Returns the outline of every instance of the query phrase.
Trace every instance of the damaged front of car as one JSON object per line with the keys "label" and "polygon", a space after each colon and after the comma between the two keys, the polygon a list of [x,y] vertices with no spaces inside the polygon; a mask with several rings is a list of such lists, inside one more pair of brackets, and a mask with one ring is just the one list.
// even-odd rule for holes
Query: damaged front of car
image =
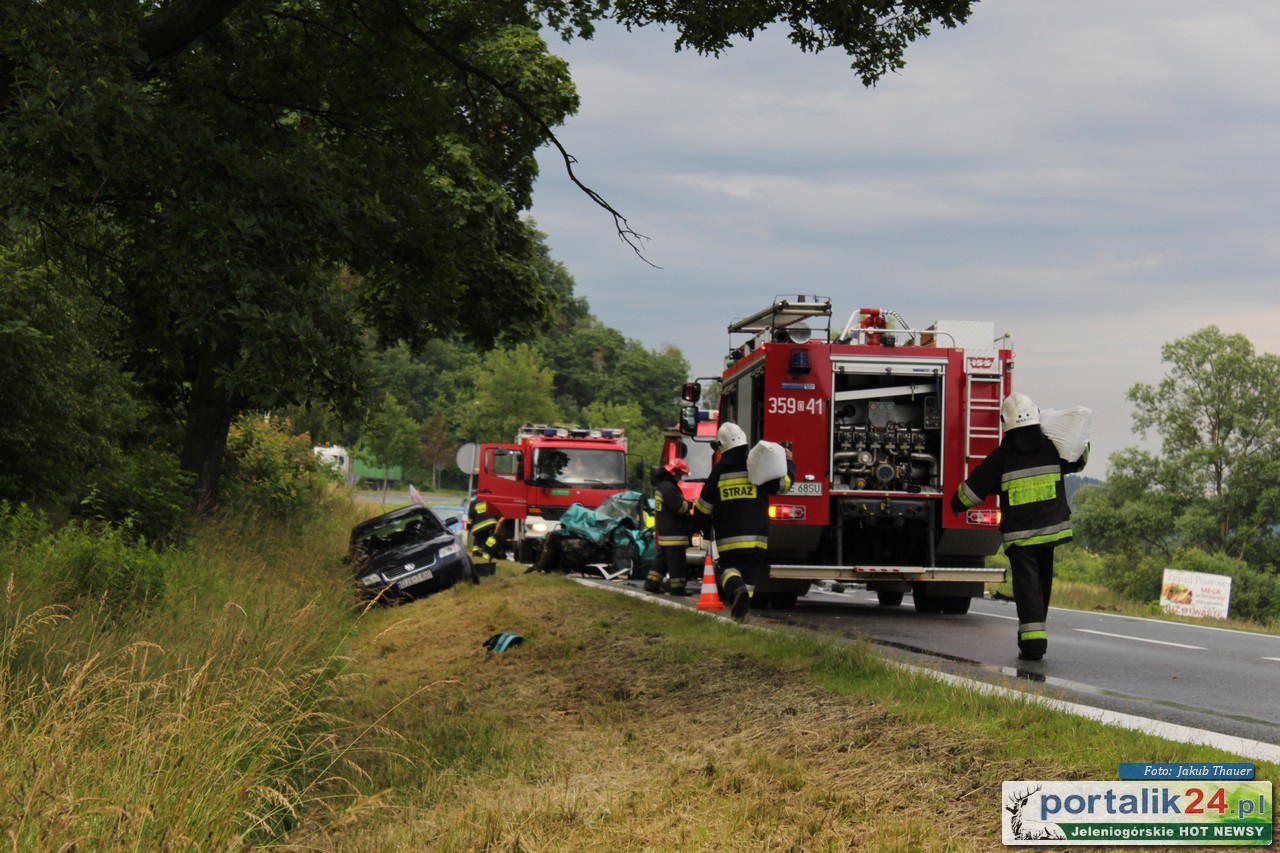
{"label": "damaged front of car", "polygon": [[462,580],[474,580],[474,568],[458,537],[445,528],[438,518],[424,507],[411,507],[390,512],[357,526],[352,533],[351,556],[355,566],[357,582],[363,594],[371,598],[402,600],[427,594],[447,588]]}

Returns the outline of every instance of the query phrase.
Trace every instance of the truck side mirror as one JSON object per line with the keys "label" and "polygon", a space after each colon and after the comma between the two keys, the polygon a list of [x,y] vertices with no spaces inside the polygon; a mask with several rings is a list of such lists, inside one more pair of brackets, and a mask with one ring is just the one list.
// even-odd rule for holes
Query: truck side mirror
{"label": "truck side mirror", "polygon": [[697,404],[701,398],[701,383],[693,382],[682,385],[681,398],[682,400],[689,403]]}
{"label": "truck side mirror", "polygon": [[698,409],[696,404],[691,403],[682,406],[680,410],[679,431],[685,435],[696,435],[698,423]]}

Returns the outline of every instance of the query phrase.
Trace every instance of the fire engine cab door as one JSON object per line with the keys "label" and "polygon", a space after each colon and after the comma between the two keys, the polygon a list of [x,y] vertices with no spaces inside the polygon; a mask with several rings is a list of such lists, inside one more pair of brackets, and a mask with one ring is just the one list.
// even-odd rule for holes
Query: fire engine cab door
{"label": "fire engine cab door", "polygon": [[481,446],[481,451],[477,489],[477,499],[491,502],[506,518],[523,518],[526,514],[528,485],[524,482],[524,453],[519,445],[506,445],[486,444]]}

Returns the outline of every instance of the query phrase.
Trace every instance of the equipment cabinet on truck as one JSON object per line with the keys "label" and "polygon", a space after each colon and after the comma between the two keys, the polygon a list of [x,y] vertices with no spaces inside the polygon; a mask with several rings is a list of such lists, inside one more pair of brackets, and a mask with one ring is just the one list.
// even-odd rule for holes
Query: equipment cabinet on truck
{"label": "equipment cabinet on truck", "polygon": [[[797,477],[789,493],[771,498],[770,574],[757,585],[755,606],[790,607],[816,580],[863,582],[883,606],[897,606],[910,591],[917,611],[963,614],[987,584],[1003,581],[1004,571],[983,566],[1001,544],[995,498],[956,517],[948,509],[950,494],[1001,441],[999,405],[1010,389],[1013,354],[1006,337],[997,339],[992,322],[940,320],[920,329],[909,327],[895,311],[859,308],[837,334],[832,335],[830,299],[818,296],[779,297],[767,308],[730,324],[731,348],[721,380],[720,422],[737,422],[751,441],[792,442]],[[693,382],[685,388],[684,428],[690,405],[695,407],[701,389]]]}

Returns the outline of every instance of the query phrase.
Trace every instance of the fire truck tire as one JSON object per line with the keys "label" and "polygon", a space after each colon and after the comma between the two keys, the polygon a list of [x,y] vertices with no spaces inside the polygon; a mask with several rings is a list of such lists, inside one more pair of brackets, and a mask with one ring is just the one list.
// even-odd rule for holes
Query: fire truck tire
{"label": "fire truck tire", "polygon": [[916,612],[927,614],[937,614],[943,612],[943,598],[924,594],[917,591],[913,593],[913,601]]}
{"label": "fire truck tire", "polygon": [[880,590],[876,592],[879,607],[895,607],[901,605],[904,597],[904,592],[901,590]]}
{"label": "fire truck tire", "polygon": [[772,609],[779,610],[793,610],[797,607],[798,595],[793,592],[774,592],[769,594],[769,602]]}
{"label": "fire truck tire", "polygon": [[942,612],[947,614],[958,615],[963,615],[968,613],[972,599],[967,596],[946,596],[941,599],[942,603]]}

